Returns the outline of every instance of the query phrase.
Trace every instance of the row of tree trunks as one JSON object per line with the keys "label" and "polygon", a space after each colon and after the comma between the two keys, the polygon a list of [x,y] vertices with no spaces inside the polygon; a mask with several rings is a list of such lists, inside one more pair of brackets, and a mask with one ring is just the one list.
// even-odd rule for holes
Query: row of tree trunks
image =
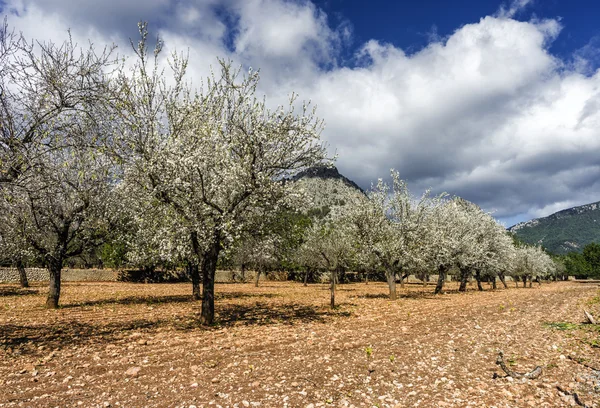
{"label": "row of tree trunks", "polygon": [[[460,279],[459,291],[462,292],[466,291],[468,281],[470,274],[470,270],[466,269],[461,270]],[[479,291],[484,291],[482,284],[481,276],[479,271],[475,271],[475,277],[477,285]],[[506,290],[508,287],[506,283],[504,274],[501,273],[497,275]],[[493,276],[491,283],[493,289],[497,289],[497,276]]]}

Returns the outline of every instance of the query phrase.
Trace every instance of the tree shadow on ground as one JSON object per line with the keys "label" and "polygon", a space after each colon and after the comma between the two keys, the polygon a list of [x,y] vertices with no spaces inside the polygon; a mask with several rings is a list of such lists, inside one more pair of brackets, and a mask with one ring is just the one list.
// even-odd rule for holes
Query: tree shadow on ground
{"label": "tree shadow on ground", "polygon": [[35,295],[39,294],[39,291],[34,289],[28,289],[19,287],[9,286],[2,286],[4,287],[0,287],[0,297],[17,296],[31,295]]}
{"label": "tree shadow on ground", "polygon": [[[433,292],[427,291],[428,292],[416,291],[406,291],[408,292],[397,291],[397,299],[433,299],[437,296]],[[350,296],[351,298],[368,299],[380,299],[389,300],[389,294],[387,293],[371,294],[369,293],[360,295]]]}
{"label": "tree shadow on ground", "polygon": [[289,324],[312,322],[324,322],[326,318],[330,313],[314,306],[305,305],[292,303],[280,305],[273,305],[259,302],[251,305],[226,305],[218,311],[217,319],[217,324],[223,326],[250,325]]}
{"label": "tree shadow on ground", "polygon": [[[179,295],[157,296],[152,295],[146,296],[137,296],[129,296],[116,299],[104,299],[65,304],[60,307],[67,309],[80,307],[99,306],[122,305],[155,305],[164,304],[187,303],[196,303],[200,301],[193,299],[191,295]],[[282,297],[278,294],[260,293],[227,292],[225,293],[216,293],[214,297],[218,300],[244,298],[267,298]]]}
{"label": "tree shadow on ground", "polygon": [[215,293],[215,297],[217,300],[232,299],[256,298],[279,298],[284,296],[282,294],[274,293],[263,293],[259,292],[255,293],[251,293],[239,291],[234,292],[219,292]]}
{"label": "tree shadow on ground", "polygon": [[106,299],[86,301],[74,303],[63,304],[61,308],[66,309],[90,306],[130,305],[149,305],[173,303],[178,303],[195,302],[190,295],[171,295],[167,296],[131,296],[114,299]]}
{"label": "tree shadow on ground", "polygon": [[278,324],[291,324],[311,322],[326,322],[328,317],[339,316],[345,317],[350,316],[349,312],[328,309],[292,303],[273,305],[265,303],[243,305],[219,305],[214,326],[201,326],[199,309],[191,309],[190,313],[159,319],[141,319],[104,323],[93,323],[68,320],[44,324],[0,324],[0,356],[3,349],[17,350],[21,354],[31,354],[40,353],[38,347],[43,346],[47,349],[60,349],[80,345],[93,344],[96,349],[100,344],[108,344],[116,342],[128,342],[128,336],[135,330],[151,335],[158,329],[183,331],[198,330],[212,330],[226,327],[256,325],[263,326]]}
{"label": "tree shadow on ground", "polygon": [[136,320],[128,322],[114,322],[99,325],[72,321],[67,321],[60,323],[37,325],[28,325],[8,324],[0,325],[0,348],[20,348],[23,353],[31,352],[40,346],[48,348],[58,348],[89,343],[109,343],[133,330],[149,329],[160,325],[161,321]]}
{"label": "tree shadow on ground", "polygon": [[372,299],[389,299],[389,295],[384,293],[376,294],[371,294],[370,293],[366,294],[353,296],[351,296],[355,298]]}

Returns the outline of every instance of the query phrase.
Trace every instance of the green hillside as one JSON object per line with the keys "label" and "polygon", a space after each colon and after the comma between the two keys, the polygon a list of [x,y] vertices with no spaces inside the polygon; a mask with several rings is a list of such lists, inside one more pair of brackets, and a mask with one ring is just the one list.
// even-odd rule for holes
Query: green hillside
{"label": "green hillside", "polygon": [[574,251],[581,252],[584,246],[592,242],[600,242],[600,202],[597,202],[560,211],[549,216],[517,224],[508,229],[514,233],[523,241],[532,244],[541,244],[550,251],[557,254],[563,254]]}

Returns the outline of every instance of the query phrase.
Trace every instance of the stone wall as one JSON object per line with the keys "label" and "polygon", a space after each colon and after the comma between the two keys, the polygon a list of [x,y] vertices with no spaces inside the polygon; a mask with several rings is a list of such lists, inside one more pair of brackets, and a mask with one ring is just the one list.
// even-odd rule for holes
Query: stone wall
{"label": "stone wall", "polygon": [[[117,281],[118,271],[109,269],[70,269],[64,268],[60,277],[62,281]],[[45,282],[49,281],[49,274],[47,270],[43,268],[26,268],[27,277],[30,282]],[[0,267],[0,283],[19,283],[19,275],[16,268]],[[219,270],[216,273],[215,279],[217,283],[224,283],[231,282],[231,272]],[[246,274],[246,280],[251,282],[254,278],[254,272],[248,271]],[[266,279],[263,275],[260,279]]]}
{"label": "stone wall", "polygon": [[[109,269],[70,269],[64,268],[60,277],[62,281],[116,281],[117,275],[116,271]],[[48,281],[49,279],[49,275],[47,270],[43,268],[26,268],[26,273],[29,281],[33,282]],[[16,268],[0,268],[0,282],[19,282],[19,275]]]}

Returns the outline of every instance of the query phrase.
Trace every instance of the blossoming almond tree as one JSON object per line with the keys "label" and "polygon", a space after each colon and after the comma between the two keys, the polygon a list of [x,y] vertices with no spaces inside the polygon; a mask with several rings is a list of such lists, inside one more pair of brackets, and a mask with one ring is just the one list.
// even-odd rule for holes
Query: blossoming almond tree
{"label": "blossoming almond tree", "polygon": [[60,44],[49,42],[29,42],[10,33],[5,23],[0,29],[0,135],[0,190],[10,222],[17,226],[22,237],[11,237],[16,242],[24,242],[42,259],[50,274],[50,286],[46,307],[57,308],[60,295],[60,277],[63,263],[68,257],[83,253],[86,245],[95,240],[96,216],[99,210],[98,203],[109,189],[112,169],[101,153],[100,144],[108,113],[108,76],[113,63],[111,59],[112,48],[106,49],[99,55],[91,44],[87,49],[81,49],[70,39]]}
{"label": "blossoming almond tree", "polygon": [[121,123],[125,125],[123,146],[131,148],[134,158],[127,167],[128,177],[145,180],[145,187],[158,199],[178,212],[190,233],[191,246],[202,263],[203,288],[201,322],[210,325],[214,318],[214,281],[218,257],[223,248],[238,240],[250,213],[254,213],[256,208],[268,208],[275,212],[290,195],[290,187],[281,181],[306,168],[321,163],[326,157],[326,149],[319,140],[323,122],[316,118],[314,109],[302,104],[298,113],[296,96],[292,95],[287,106],[270,110],[265,100],[256,97],[259,74],[253,70],[244,75],[227,62],[219,61],[219,71],[208,79],[204,88],[193,95],[185,87],[183,80],[187,61],[173,57],[171,63],[175,73],[175,85],[167,86],[158,67],[161,42],[155,52],[154,68],[148,68],[148,54],[145,40],[148,32],[142,23],[141,28],[142,39],[137,48],[139,61],[132,73],[121,77]]}
{"label": "blossoming almond tree", "polygon": [[511,239],[507,234],[505,230],[490,214],[485,212],[479,206],[460,198],[455,198],[456,208],[462,215],[461,220],[468,225],[471,232],[468,239],[463,240],[464,247],[459,251],[456,261],[456,265],[459,271],[460,281],[459,291],[465,291],[469,276],[474,275],[479,290],[484,290],[481,284],[483,276],[492,280],[494,287],[498,275],[504,281],[503,272],[510,269],[514,247]]}
{"label": "blossoming almond tree", "polygon": [[372,262],[374,257],[378,265],[384,268],[389,289],[390,299],[394,301],[397,297],[396,286],[396,274],[400,273],[400,279],[404,279],[403,273],[408,269],[422,263],[422,254],[420,248],[420,243],[425,235],[423,230],[425,219],[437,204],[445,195],[431,197],[428,191],[424,193],[420,199],[413,197],[409,190],[406,182],[400,178],[398,172],[391,170],[392,183],[391,187],[380,179],[368,194],[368,200],[355,205],[350,213],[350,218],[355,230],[360,257],[363,261]]}
{"label": "blossoming almond tree", "polygon": [[76,146],[53,151],[44,155],[42,160],[38,160],[33,168],[28,171],[27,177],[21,177],[18,183],[14,183],[4,191],[9,202],[9,216],[21,226],[24,239],[31,248],[43,261],[49,272],[50,282],[46,305],[49,309],[58,307],[61,285],[61,272],[65,261],[69,258],[79,255],[87,248],[99,243],[100,235],[104,229],[103,222],[109,195],[111,190],[111,177],[112,165],[106,158],[80,146]]}
{"label": "blossoming almond tree", "polygon": [[441,292],[449,271],[459,263],[460,259],[469,256],[472,249],[476,244],[477,233],[473,230],[471,222],[461,203],[455,199],[451,199],[435,207],[434,211],[427,218],[427,227],[423,230],[425,234],[422,238],[422,248],[430,268],[438,272],[438,279],[435,290],[436,295]]}
{"label": "blossoming almond tree", "polygon": [[540,282],[540,279],[545,279],[553,275],[556,269],[555,263],[549,255],[545,253],[543,249],[539,246],[534,246],[524,245],[516,248],[515,266],[512,275],[516,282],[521,279],[525,288],[528,280],[530,288],[533,280]]}
{"label": "blossoming almond tree", "polygon": [[340,218],[334,219],[315,221],[305,232],[305,240],[299,251],[301,259],[304,259],[304,265],[310,267],[328,271],[330,275],[330,304],[331,308],[335,308],[335,302],[336,286],[341,272],[348,269],[354,262],[356,258],[354,242],[355,236],[351,223],[347,219]]}

